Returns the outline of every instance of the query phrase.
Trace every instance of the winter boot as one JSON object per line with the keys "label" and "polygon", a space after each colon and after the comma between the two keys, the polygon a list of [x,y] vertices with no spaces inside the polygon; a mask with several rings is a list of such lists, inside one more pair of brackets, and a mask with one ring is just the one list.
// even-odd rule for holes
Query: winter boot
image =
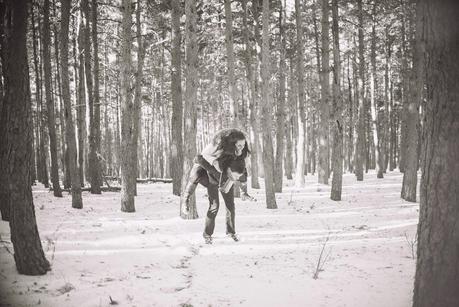
{"label": "winter boot", "polygon": [[212,244],[213,242],[212,238],[211,236],[204,233],[203,236],[205,240],[205,243],[208,244]]}
{"label": "winter boot", "polygon": [[234,233],[228,233],[227,236],[232,239],[236,242],[238,242],[240,239],[238,235]]}

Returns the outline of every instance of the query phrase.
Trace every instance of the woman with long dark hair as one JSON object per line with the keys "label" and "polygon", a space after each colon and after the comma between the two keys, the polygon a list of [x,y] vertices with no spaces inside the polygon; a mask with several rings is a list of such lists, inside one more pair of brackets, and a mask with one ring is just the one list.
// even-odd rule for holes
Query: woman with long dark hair
{"label": "woman with long dark hair", "polygon": [[205,228],[203,235],[208,244],[212,243],[212,236],[215,226],[215,218],[218,212],[219,206],[219,201],[218,190],[222,193],[226,208],[226,219],[227,233],[233,240],[238,241],[239,239],[235,231],[235,215],[233,186],[235,181],[240,181],[242,193],[240,197],[244,200],[256,200],[247,193],[247,172],[245,163],[245,159],[250,152],[247,140],[245,135],[240,129],[224,129],[217,132],[213,138],[211,143],[205,147],[203,151],[194,158],[195,163],[190,172],[189,180],[184,192],[183,191],[184,210],[189,211],[189,201],[191,196],[194,192],[198,183],[207,187],[209,200],[209,208],[207,212]]}

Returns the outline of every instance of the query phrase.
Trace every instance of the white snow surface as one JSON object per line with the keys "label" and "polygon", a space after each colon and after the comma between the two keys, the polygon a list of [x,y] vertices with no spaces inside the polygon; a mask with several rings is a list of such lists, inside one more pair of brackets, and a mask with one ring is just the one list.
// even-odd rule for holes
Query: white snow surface
{"label": "white snow surface", "polygon": [[[330,186],[317,184],[317,176],[307,176],[304,188],[295,188],[292,181],[284,180],[283,192],[276,195],[278,209],[266,209],[264,190],[249,190],[258,202],[236,200],[236,229],[242,241],[235,242],[225,235],[225,209],[222,198],[212,245],[205,245],[202,235],[208,202],[205,187],[197,188],[198,220],[184,220],[179,217],[179,197],[173,196],[171,184],[139,184],[135,213],[120,212],[120,193],[108,192],[98,196],[83,192],[84,209],[71,209],[71,196],[66,192],[63,198],[56,198],[42,186],[33,186],[33,195],[39,232],[47,258],[52,264],[52,271],[43,276],[24,276],[17,273],[13,257],[8,223],[0,221],[0,306],[243,306],[406,307],[411,306],[415,265],[410,244],[414,241],[418,220],[419,204],[406,202],[400,199],[402,176],[398,171],[385,174],[385,179],[376,179],[376,174],[370,171],[363,182],[357,182],[353,174],[344,174],[342,201],[337,202],[329,200]],[[328,257],[317,279],[313,277],[322,248]]]}

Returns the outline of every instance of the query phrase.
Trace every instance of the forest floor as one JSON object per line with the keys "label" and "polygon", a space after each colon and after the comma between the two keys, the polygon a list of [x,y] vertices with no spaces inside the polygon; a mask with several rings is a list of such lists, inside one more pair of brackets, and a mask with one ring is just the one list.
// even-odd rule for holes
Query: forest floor
{"label": "forest floor", "polygon": [[[266,209],[263,190],[248,190],[259,200],[255,202],[236,200],[236,227],[242,241],[236,242],[225,236],[225,208],[221,206],[217,219],[213,245],[204,244],[202,234],[207,206],[206,190],[200,186],[197,191],[197,205],[200,218],[195,220],[182,220],[179,216],[179,198],[171,194],[171,184],[139,184],[135,213],[121,213],[120,208],[120,193],[109,192],[99,195],[83,194],[84,209],[71,209],[71,197],[66,192],[64,198],[56,198],[42,186],[34,186],[33,193],[38,226],[45,252],[52,265],[52,270],[45,276],[18,276],[14,263],[8,223],[0,221],[0,306],[190,306],[293,306],[406,307],[411,306],[415,262],[412,253],[418,219],[419,204],[406,202],[400,199],[402,176],[399,172],[387,173],[384,179],[377,179],[374,171],[365,175],[365,181],[357,182],[353,174],[344,174],[343,200],[337,203],[329,199],[330,186],[317,184],[317,176],[307,176],[305,188],[295,188],[291,181],[284,182],[284,191],[276,196],[279,209],[275,210]],[[328,255],[317,279],[313,278],[323,248],[322,258]]]}

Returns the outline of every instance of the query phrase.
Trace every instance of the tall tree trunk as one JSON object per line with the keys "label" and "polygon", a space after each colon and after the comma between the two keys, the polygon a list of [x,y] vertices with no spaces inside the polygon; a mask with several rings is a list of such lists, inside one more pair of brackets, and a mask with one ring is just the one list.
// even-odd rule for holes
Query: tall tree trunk
{"label": "tall tree trunk", "polygon": [[383,136],[383,132],[381,118],[379,110],[379,102],[376,96],[377,92],[376,67],[376,20],[375,22],[376,14],[376,7],[377,3],[375,0],[372,5],[372,19],[373,17],[372,25],[371,48],[370,54],[371,59],[370,82],[370,94],[371,120],[373,128],[373,138],[372,138],[375,151],[375,163],[377,174],[377,178],[383,178],[384,163],[384,159],[382,151],[384,137]]}
{"label": "tall tree trunk", "polygon": [[[7,52],[6,54],[7,46],[5,36],[5,28],[6,10],[5,3],[3,0],[0,4],[0,66],[1,64],[0,72],[0,81],[1,85],[0,100],[0,172],[3,174],[7,174],[6,151],[6,131],[7,127],[6,125],[7,117],[5,99],[5,85],[2,80],[5,76],[7,64],[6,60]],[[10,196],[8,180],[7,176],[0,176],[0,212],[3,221],[10,221]]]}
{"label": "tall tree trunk", "polygon": [[275,196],[274,175],[279,176],[279,174],[274,174],[274,163],[272,137],[272,102],[269,94],[270,90],[270,76],[269,39],[268,35],[269,31],[269,14],[270,16],[269,0],[263,0],[262,23],[263,21],[262,36],[262,63],[261,67],[262,85],[262,92],[263,102],[262,106],[263,132],[263,156],[264,172],[266,203],[268,209],[277,209],[277,206]]}
{"label": "tall tree trunk", "polygon": [[141,99],[142,93],[141,89],[143,74],[143,68],[145,56],[145,48],[146,50],[145,42],[142,38],[141,27],[141,1],[139,0],[137,1],[136,20],[136,35],[138,48],[137,55],[137,64],[135,77],[134,94],[134,114],[133,121],[134,119],[133,128],[134,126],[133,135],[133,158],[131,161],[133,170],[135,175],[132,180],[134,180],[133,185],[135,188],[135,195],[137,195],[136,179],[138,175],[138,147],[139,139],[140,135],[139,130],[141,119]]}
{"label": "tall tree trunk", "polygon": [[385,49],[386,53],[385,60],[384,85],[384,114],[383,127],[384,133],[383,131],[384,137],[383,147],[384,165],[384,173],[387,170],[389,161],[389,133],[390,129],[389,120],[390,116],[389,115],[389,69],[390,63],[389,65],[390,60],[389,53],[390,48],[389,33],[389,26],[386,26],[385,33]]}
{"label": "tall tree trunk", "polygon": [[333,140],[333,155],[332,164],[333,172],[331,192],[331,199],[336,201],[341,200],[343,164],[343,129],[344,123],[342,117],[342,99],[340,86],[341,82],[341,69],[340,56],[339,33],[339,28],[338,21],[339,17],[338,6],[338,0],[332,0],[332,22],[333,44],[333,62],[334,66],[333,73],[333,114],[332,118],[334,119]]}
{"label": "tall tree trunk", "polygon": [[135,212],[135,199],[134,201],[136,177],[132,162],[134,149],[134,118],[135,108],[132,97],[131,83],[132,65],[131,51],[132,47],[132,35],[131,31],[132,17],[132,0],[122,0],[122,31],[121,35],[122,39],[121,44],[121,108],[121,151],[120,155],[121,163],[121,180],[122,184],[121,195],[121,211],[126,212]]}
{"label": "tall tree trunk", "polygon": [[[58,132],[59,130],[60,136],[58,138],[60,145],[61,157],[60,159],[64,176],[63,183],[64,188],[69,189],[71,188],[70,173],[68,169],[68,159],[65,148],[65,130],[64,109],[62,97],[62,90],[60,70],[59,40],[59,32],[57,26],[55,21],[53,24],[54,48],[56,63],[56,74],[55,78],[57,82],[57,87],[59,111],[58,110],[59,125],[55,128],[59,127]],[[52,1],[53,9],[53,14],[55,19],[59,18],[58,17],[55,0]]]}
{"label": "tall tree trunk", "polygon": [[230,120],[232,127],[238,127],[239,123],[238,110],[237,96],[235,80],[234,71],[234,63],[233,32],[231,2],[231,0],[224,0],[225,16],[226,20],[225,37],[226,41],[227,61],[227,70],[228,78],[229,96]]}
{"label": "tall tree trunk", "polygon": [[[91,16],[90,11],[89,0],[81,0],[81,4],[82,14],[84,43],[83,45],[84,49],[84,62],[86,86],[87,92],[89,111],[89,147],[87,176],[89,180],[92,194],[100,194],[100,183],[97,175],[99,171],[98,166],[96,143],[95,116],[95,106],[93,81],[92,66],[91,43],[91,27],[90,22]],[[93,59],[96,63],[96,58]]]}
{"label": "tall tree trunk", "polygon": [[256,154],[257,162],[257,167],[258,177],[264,178],[264,169],[263,162],[262,145],[261,134],[262,136],[261,125],[261,102],[262,104],[260,85],[261,85],[260,78],[260,74],[261,52],[258,51],[261,50],[262,40],[260,33],[261,24],[260,23],[260,3],[256,1],[252,1],[253,8],[254,28],[254,39],[256,44],[255,49],[254,76],[254,94],[255,92],[254,109],[255,121],[252,125],[253,129],[257,129],[254,133],[252,142],[254,147],[256,147],[257,155]]}
{"label": "tall tree trunk", "polygon": [[[109,116],[108,107],[109,109],[108,104],[110,100],[110,97],[108,96],[106,100],[104,101],[106,101],[104,109],[104,152],[106,159],[106,165],[105,169],[104,174],[108,176],[113,176],[113,166],[112,149],[112,145],[113,139],[111,125],[110,126],[111,120],[111,116]],[[108,93],[106,94],[109,95]]]}
{"label": "tall tree trunk", "polygon": [[104,147],[103,152],[106,158],[105,164],[105,168],[102,172],[103,175],[113,176],[112,170],[113,170],[112,144],[113,141],[111,120],[111,116],[109,116],[109,110],[112,106],[111,103],[112,87],[110,83],[111,80],[108,75],[108,45],[106,41],[104,43],[104,70],[103,68],[104,76],[104,137],[104,141],[103,145]]}
{"label": "tall tree trunk", "polygon": [[[258,177],[258,153],[256,144],[258,143],[258,131],[256,117],[256,107],[257,95],[255,87],[255,79],[252,66],[252,56],[253,50],[249,39],[248,16],[247,0],[242,0],[242,8],[244,13],[243,18],[243,38],[245,46],[244,62],[246,67],[246,78],[249,91],[249,116],[250,128],[251,154],[250,160],[251,172],[251,187],[258,190],[260,187]],[[252,3],[253,6],[257,6],[257,3]]]}
{"label": "tall tree trunk", "polygon": [[[193,159],[196,154],[197,113],[196,109],[197,101],[197,91],[198,81],[197,60],[198,56],[197,41],[197,13],[196,0],[190,0],[185,2],[185,7],[186,23],[185,27],[186,55],[186,82],[184,110],[184,152],[182,186],[182,191],[184,191],[189,179],[189,174],[193,164]],[[194,194],[189,201],[189,210],[188,214],[184,214],[183,208],[180,208],[180,214],[183,219],[194,219],[198,218]],[[185,201],[181,201],[181,206],[185,205]]]}
{"label": "tall tree trunk", "polygon": [[[115,118],[115,147],[116,169],[116,173],[120,178],[121,158],[121,114],[120,110],[121,106],[121,100],[119,96],[120,95],[116,95],[116,113],[114,114]],[[117,92],[120,93],[121,91],[121,79],[120,81],[118,77],[117,80],[116,84],[117,88]]]}
{"label": "tall tree trunk", "polygon": [[[320,99],[315,98],[315,102],[312,104],[310,109],[312,113],[312,120],[308,128],[310,135],[311,151],[309,161],[311,172],[314,175],[316,171],[317,157],[317,145],[318,141],[316,136],[319,132],[317,123],[316,118],[319,117],[319,126],[320,124],[320,114],[317,116],[318,113],[320,113],[320,105],[316,102]],[[321,59],[321,48],[319,44],[319,34],[317,20],[317,13],[316,15],[317,7],[317,3],[315,0],[312,6],[312,15],[314,34],[315,48],[317,69],[317,73],[319,77],[318,83],[321,83],[322,70]]]}
{"label": "tall tree trunk", "polygon": [[297,53],[297,69],[298,109],[298,136],[296,150],[297,159],[296,160],[295,183],[296,187],[302,187],[305,182],[304,174],[305,160],[305,129],[306,125],[305,104],[304,74],[304,67],[303,60],[304,56],[303,35],[303,27],[301,17],[300,0],[295,0],[296,24]]}
{"label": "tall tree trunk", "polygon": [[416,30],[414,47],[413,52],[413,67],[411,76],[410,93],[408,104],[408,114],[406,114],[407,130],[405,166],[401,195],[401,197],[407,201],[416,202],[417,175],[418,165],[418,135],[419,113],[419,107],[421,103],[424,84],[424,80],[423,76],[424,72],[424,56],[423,52],[424,48],[422,38],[423,25],[422,22],[422,13],[420,10],[420,4],[417,5],[416,20]]}
{"label": "tall tree trunk", "polygon": [[355,161],[355,173],[358,181],[363,181],[363,168],[365,157],[365,117],[366,115],[364,103],[365,99],[365,86],[364,75],[365,71],[364,58],[364,36],[363,29],[364,25],[363,20],[363,15],[362,0],[357,0],[358,10],[358,18],[359,22],[358,31],[358,44],[359,56],[358,79],[358,95],[357,93],[358,101],[358,120],[357,139]]}
{"label": "tall tree trunk", "polygon": [[[90,111],[90,125],[89,148],[90,146],[89,155],[89,163],[90,169],[89,169],[91,181],[91,193],[96,194],[101,194],[102,178],[100,158],[101,140],[100,115],[99,70],[99,53],[97,33],[98,30],[97,25],[98,23],[97,18],[98,10],[97,0],[92,0],[92,5],[91,9],[92,21],[91,36],[92,36],[94,68],[93,76],[94,80],[93,85],[93,100],[89,99]],[[88,79],[88,74],[86,71],[86,75]],[[88,86],[88,91],[90,90],[90,86]],[[86,18],[90,18],[88,14]],[[89,26],[89,21],[86,25]],[[87,65],[87,69],[89,69]]]}
{"label": "tall tree trunk", "polygon": [[86,141],[87,136],[86,119],[86,97],[85,84],[84,61],[84,39],[85,41],[84,32],[84,24],[80,15],[80,20],[78,28],[78,78],[77,82],[78,86],[77,95],[77,120],[78,142],[78,167],[81,186],[84,186],[85,177],[86,169],[86,164],[85,162],[87,158],[86,154],[87,150]]}
{"label": "tall tree trunk", "polygon": [[349,117],[349,119],[348,146],[347,158],[348,162],[348,171],[351,173],[355,172],[354,171],[354,161],[353,157],[354,149],[354,112],[355,114],[354,107],[354,102],[353,98],[351,81],[350,72],[350,67],[349,60],[350,56],[348,54],[347,80],[348,82],[348,93],[349,107],[348,111]]}
{"label": "tall tree trunk", "polygon": [[5,133],[0,133],[1,137],[0,143],[6,151],[8,162],[6,175],[8,183],[9,203],[5,204],[11,209],[10,223],[11,239],[14,249],[14,257],[19,274],[34,275],[43,275],[50,270],[50,264],[45,257],[37,227],[30,180],[30,163],[33,152],[31,144],[32,140],[32,128],[29,123],[29,115],[31,108],[28,89],[27,49],[26,45],[28,0],[7,0],[4,12],[10,19],[6,27],[6,44],[5,56],[7,65],[3,68],[5,84],[5,95],[2,108],[6,116],[1,119],[6,119],[5,128]]}
{"label": "tall tree trunk", "polygon": [[6,47],[4,43],[4,26],[3,28],[5,18],[4,14],[5,6],[4,2],[0,2],[0,25],[2,25],[0,28],[0,115],[1,117],[1,112],[3,105],[4,91],[4,87],[3,78],[4,72],[3,72],[5,65],[5,51]]}
{"label": "tall tree trunk", "polygon": [[388,48],[389,68],[389,125],[390,129],[389,142],[389,170],[392,171],[396,168],[396,154],[395,156],[397,146],[396,141],[396,115],[397,111],[394,105],[393,94],[393,83],[391,79],[392,77],[392,72],[390,62],[391,64],[391,47],[389,44]]}
{"label": "tall tree trunk", "polygon": [[[224,3],[226,23],[225,33],[227,56],[227,71],[228,77],[229,97],[230,119],[231,126],[234,127],[239,128],[241,123],[240,123],[238,106],[237,93],[236,83],[234,73],[234,61],[233,34],[233,26],[232,17],[231,0],[225,0]],[[234,186],[233,191],[235,197],[240,197],[240,187],[239,182],[235,182]]]}
{"label": "tall tree trunk", "polygon": [[183,174],[183,149],[182,132],[183,110],[182,98],[181,75],[181,39],[180,20],[182,13],[180,6],[180,0],[171,0],[172,14],[171,18],[172,26],[171,69],[171,94],[172,98],[171,151],[171,170],[170,170],[173,182],[173,194],[179,196],[181,192],[181,182]]}
{"label": "tall tree trunk", "polygon": [[77,154],[75,133],[74,124],[72,113],[72,108],[70,95],[68,59],[68,52],[69,48],[68,44],[69,38],[69,24],[71,0],[62,0],[61,9],[61,31],[60,35],[61,59],[62,95],[64,106],[66,130],[65,128],[66,136],[66,149],[68,157],[68,161],[71,183],[72,205],[73,208],[82,208],[83,206],[81,194],[81,183],[77,163]]}
{"label": "tall tree trunk", "polygon": [[293,127],[293,123],[295,119],[294,113],[296,109],[295,104],[296,100],[293,88],[294,86],[294,74],[293,69],[294,63],[292,57],[290,60],[290,76],[289,81],[288,104],[288,110],[285,129],[286,148],[285,167],[285,172],[286,178],[290,180],[293,179],[292,172],[293,174],[293,132],[292,134]]}
{"label": "tall tree trunk", "polygon": [[284,25],[285,11],[285,0],[280,4],[279,21],[280,45],[279,76],[279,99],[277,100],[276,125],[276,149],[274,177],[275,187],[275,191],[280,193],[282,192],[283,174],[284,144],[285,128],[286,127],[285,120],[285,94],[286,88],[285,84],[286,80],[285,73],[285,50],[286,42]]}
{"label": "tall tree trunk", "polygon": [[400,31],[401,39],[401,72],[400,70],[401,78],[401,106],[402,110],[401,114],[400,137],[400,145],[399,149],[400,153],[399,158],[399,168],[402,173],[405,169],[405,164],[407,145],[407,132],[408,128],[407,115],[409,112],[408,108],[409,102],[408,91],[409,93],[409,83],[408,52],[406,35],[407,21],[406,19],[408,14],[406,7],[406,3],[404,1],[400,1],[401,8],[402,12],[401,17],[401,27]]}
{"label": "tall tree trunk", "polygon": [[37,111],[36,118],[38,130],[37,133],[38,137],[37,144],[37,155],[38,177],[39,181],[45,185],[45,187],[48,187],[48,175],[46,160],[44,141],[44,131],[42,111],[42,97],[41,72],[41,67],[39,61],[39,52],[37,44],[38,40],[36,32],[35,23],[35,10],[34,8],[35,4],[33,1],[31,9],[31,15],[33,43],[34,64],[35,76],[35,88],[36,90],[35,95],[37,106]]}
{"label": "tall tree trunk", "polygon": [[37,1],[37,9],[38,13],[37,18],[38,38],[37,38],[39,42],[38,46],[39,66],[38,72],[40,77],[41,95],[40,103],[38,107],[40,114],[40,135],[40,148],[41,160],[43,163],[43,182],[45,187],[49,189],[49,169],[50,165],[48,164],[49,160],[50,162],[48,141],[49,135],[47,129],[47,113],[46,109],[43,104],[44,102],[43,98],[44,94],[44,87],[43,85],[44,81],[43,56],[43,45],[42,41],[43,35],[42,31],[43,29],[42,24],[41,11],[40,7],[41,3]]}
{"label": "tall tree trunk", "polygon": [[319,145],[318,182],[324,184],[328,184],[329,172],[329,101],[330,95],[329,82],[329,70],[330,72],[329,63],[329,5],[328,0],[321,0],[322,18],[321,22],[322,26],[321,39],[321,47],[322,69],[320,74],[321,78],[321,99],[320,112],[319,141]]}
{"label": "tall tree trunk", "polygon": [[[35,166],[36,166],[34,142],[34,127],[32,111],[33,107],[32,106],[31,93],[30,72],[28,60],[27,59],[26,71],[27,81],[26,79],[27,87],[27,98],[29,106],[29,109],[27,121],[30,130],[30,145],[29,149],[31,153],[30,156],[29,166],[30,170],[30,175],[31,185],[35,185],[36,175],[36,171]],[[0,120],[1,118],[1,112],[2,106],[0,102]],[[1,162],[0,163],[0,170],[2,169]],[[0,153],[0,160],[1,158],[1,151]],[[0,184],[2,184],[1,181],[0,179]],[[0,76],[1,79],[1,73]],[[1,43],[0,46],[1,48]],[[1,96],[1,91],[0,94]],[[1,131],[1,126],[0,129]]]}
{"label": "tall tree trunk", "polygon": [[[459,77],[459,63],[456,58],[459,51],[459,2],[451,0],[440,3],[425,0],[417,3],[417,11],[422,13],[426,51],[426,70],[427,96],[425,126],[423,138],[421,187],[420,192],[420,209],[418,229],[418,248],[413,303],[413,307],[450,307],[459,306],[459,278],[458,271],[459,251],[458,247],[459,219],[458,201],[459,197],[459,137],[459,89],[456,81]],[[420,78],[418,69],[416,69],[416,79]]]}
{"label": "tall tree trunk", "polygon": [[58,197],[62,197],[62,193],[59,182],[58,158],[57,151],[56,125],[55,118],[55,111],[51,85],[52,81],[51,70],[51,59],[50,48],[51,44],[49,15],[50,11],[50,4],[49,0],[44,0],[44,9],[43,32],[43,50],[44,74],[45,96],[47,108],[47,119],[50,145],[51,163],[51,177],[54,196]]}

